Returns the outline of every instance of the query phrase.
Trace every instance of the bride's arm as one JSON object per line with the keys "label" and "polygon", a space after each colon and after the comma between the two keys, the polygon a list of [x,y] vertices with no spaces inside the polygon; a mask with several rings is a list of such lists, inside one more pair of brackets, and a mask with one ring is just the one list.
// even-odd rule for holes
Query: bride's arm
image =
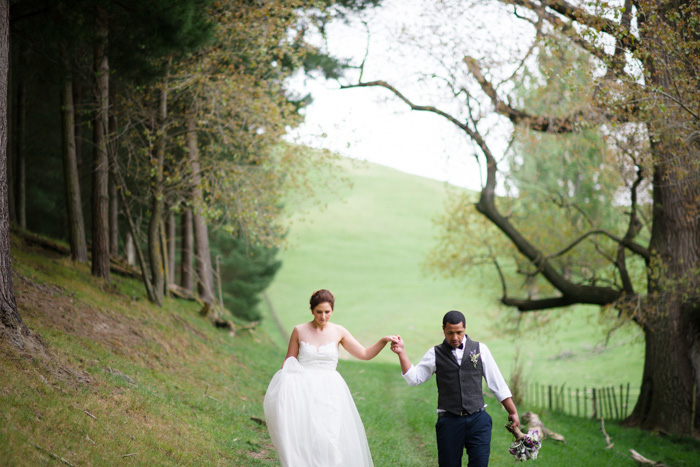
{"label": "bride's arm", "polygon": [[376,356],[384,347],[388,342],[394,342],[395,336],[387,336],[383,337],[372,346],[365,348],[344,328],[342,328],[343,336],[340,342],[343,347],[353,356],[361,360],[370,360]]}
{"label": "bride's arm", "polygon": [[292,332],[288,346],[288,350],[286,355],[285,360],[290,357],[298,357],[299,350],[299,346],[298,331],[296,325]]}

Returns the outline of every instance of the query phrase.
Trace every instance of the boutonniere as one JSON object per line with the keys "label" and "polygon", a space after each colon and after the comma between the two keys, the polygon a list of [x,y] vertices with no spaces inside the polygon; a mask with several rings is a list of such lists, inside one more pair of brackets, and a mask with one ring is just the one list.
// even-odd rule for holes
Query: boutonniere
{"label": "boutonniere", "polygon": [[473,350],[469,353],[469,357],[475,368],[476,368],[480,355],[480,353],[478,353],[474,350]]}

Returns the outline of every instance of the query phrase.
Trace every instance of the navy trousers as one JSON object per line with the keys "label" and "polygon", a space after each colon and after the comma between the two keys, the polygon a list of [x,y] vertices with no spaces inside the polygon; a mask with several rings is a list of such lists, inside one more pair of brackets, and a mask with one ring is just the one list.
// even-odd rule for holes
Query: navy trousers
{"label": "navy trousers", "polygon": [[453,416],[449,415],[438,417],[436,428],[439,464],[440,467],[461,467],[464,448],[468,452],[468,467],[488,467],[492,427],[492,418],[486,411],[482,410],[471,415],[463,416]]}

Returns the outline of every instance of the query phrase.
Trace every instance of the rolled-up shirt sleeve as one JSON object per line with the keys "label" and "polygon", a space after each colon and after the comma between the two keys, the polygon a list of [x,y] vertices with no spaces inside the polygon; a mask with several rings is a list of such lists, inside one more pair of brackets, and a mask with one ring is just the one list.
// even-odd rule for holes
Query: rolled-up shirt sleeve
{"label": "rolled-up shirt sleeve", "polygon": [[479,350],[481,355],[484,377],[489,388],[500,403],[501,401],[513,396],[496,363],[496,362],[487,346],[483,343],[479,343]]}
{"label": "rolled-up shirt sleeve", "polygon": [[417,365],[412,365],[408,371],[402,375],[407,383],[411,386],[416,386],[430,379],[435,372],[436,366],[436,362],[434,349],[432,346],[425,354],[421,360]]}

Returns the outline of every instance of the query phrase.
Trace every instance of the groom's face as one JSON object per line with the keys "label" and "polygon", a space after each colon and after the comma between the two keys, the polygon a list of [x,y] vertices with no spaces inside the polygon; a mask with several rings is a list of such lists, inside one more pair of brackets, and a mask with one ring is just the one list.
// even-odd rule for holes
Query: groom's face
{"label": "groom's face", "polygon": [[454,348],[458,347],[461,343],[465,333],[465,328],[463,323],[454,324],[447,322],[443,328],[444,335],[447,342]]}

